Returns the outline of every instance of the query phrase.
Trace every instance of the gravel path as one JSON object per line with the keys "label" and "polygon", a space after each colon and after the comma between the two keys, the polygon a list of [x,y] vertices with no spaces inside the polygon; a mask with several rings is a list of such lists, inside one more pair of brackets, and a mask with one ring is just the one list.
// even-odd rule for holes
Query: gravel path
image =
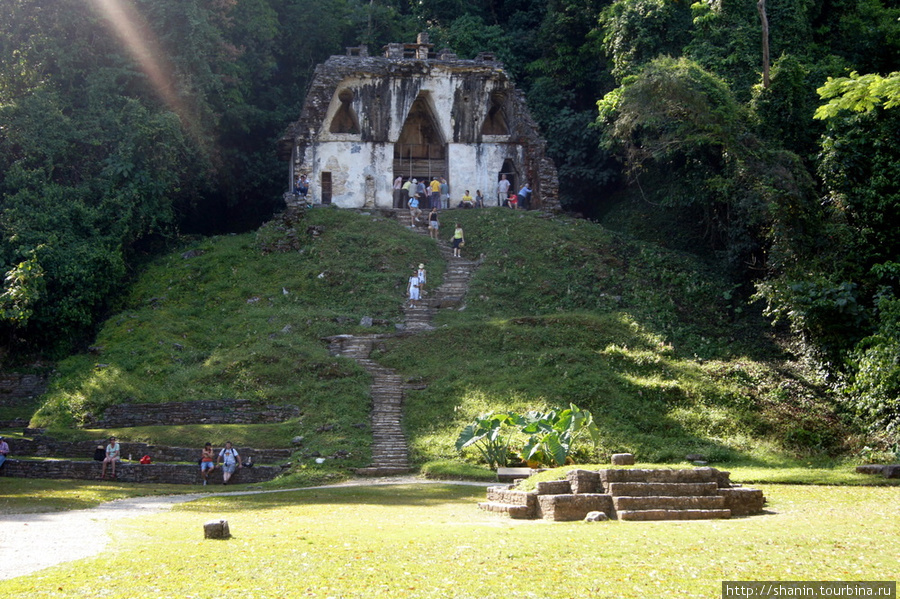
{"label": "gravel path", "polygon": [[51,566],[97,555],[105,549],[110,540],[107,531],[119,520],[151,514],[170,509],[174,505],[212,496],[258,494],[353,486],[407,484],[463,484],[484,486],[488,484],[459,481],[435,481],[407,476],[355,480],[327,486],[265,491],[244,491],[224,493],[204,493],[167,496],[141,497],[113,501],[90,509],[34,514],[0,514],[0,580],[26,575]]}

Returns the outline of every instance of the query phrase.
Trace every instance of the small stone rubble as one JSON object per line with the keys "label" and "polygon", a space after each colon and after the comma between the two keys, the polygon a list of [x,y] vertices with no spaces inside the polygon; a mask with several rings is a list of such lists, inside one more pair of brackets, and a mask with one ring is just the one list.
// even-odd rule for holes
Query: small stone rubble
{"label": "small stone rubble", "polygon": [[[479,503],[480,509],[508,514],[511,518],[563,521],[583,520],[595,512],[601,512],[608,519],[631,520],[635,521],[715,519],[761,514],[765,501],[762,491],[732,485],[728,472],[705,468],[673,470],[661,469],[604,469],[593,471],[576,469],[568,472],[565,480],[538,482],[534,491],[519,491],[516,484],[488,487],[487,502]],[[594,514],[592,520],[603,520]]]}

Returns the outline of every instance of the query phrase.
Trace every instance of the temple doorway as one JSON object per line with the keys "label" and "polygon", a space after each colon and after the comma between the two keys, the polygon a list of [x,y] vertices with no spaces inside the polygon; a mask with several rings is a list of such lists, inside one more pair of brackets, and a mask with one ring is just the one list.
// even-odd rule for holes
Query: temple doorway
{"label": "temple doorway", "polygon": [[393,177],[402,176],[406,179],[416,179],[427,184],[435,177],[439,178],[447,176],[447,146],[436,119],[427,93],[422,93],[414,101],[401,131],[398,141],[394,144]]}

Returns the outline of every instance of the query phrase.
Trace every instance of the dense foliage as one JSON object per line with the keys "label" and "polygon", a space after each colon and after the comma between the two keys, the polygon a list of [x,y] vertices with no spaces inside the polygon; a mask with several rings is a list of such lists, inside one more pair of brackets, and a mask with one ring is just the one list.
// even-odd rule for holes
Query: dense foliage
{"label": "dense foliage", "polygon": [[[374,54],[386,42],[412,40],[418,31],[428,30],[434,42],[468,58],[484,50],[496,52],[525,93],[559,170],[563,207],[593,217],[616,214],[621,229],[676,244],[728,265],[737,297],[763,299],[771,316],[788,321],[845,396],[878,431],[897,431],[900,413],[888,400],[900,367],[891,361],[899,269],[895,225],[900,177],[895,139],[900,58],[900,8],[885,0],[783,0],[766,2],[656,0],[163,0],[17,0],[0,3],[0,271],[0,324],[6,345],[65,349],[82,342],[121,292],[139,256],[154,242],[185,231],[207,233],[252,229],[272,214],[283,188],[284,169],[275,159],[273,142],[298,111],[314,65],[347,45],[367,44]],[[621,218],[625,204],[651,218]],[[763,65],[763,21],[769,23],[765,49],[772,65]]]}

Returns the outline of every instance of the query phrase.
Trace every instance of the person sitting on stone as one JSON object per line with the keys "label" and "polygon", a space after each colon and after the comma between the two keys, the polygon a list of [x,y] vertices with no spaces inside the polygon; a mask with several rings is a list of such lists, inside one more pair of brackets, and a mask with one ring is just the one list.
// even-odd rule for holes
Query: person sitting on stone
{"label": "person sitting on stone", "polygon": [[214,452],[211,443],[207,442],[201,452],[200,466],[201,470],[201,475],[204,487],[208,482],[208,475],[215,469]]}
{"label": "person sitting on stone", "polygon": [[462,208],[470,208],[474,207],[474,200],[470,194],[470,190],[466,190],[461,200],[459,207]]}
{"label": "person sitting on stone", "polygon": [[223,485],[226,485],[236,470],[242,467],[239,454],[230,441],[228,441],[217,457],[216,464],[222,463],[223,471]]}
{"label": "person sitting on stone", "polygon": [[109,442],[105,451],[105,457],[102,463],[101,474],[102,479],[106,479],[106,469],[108,463],[111,469],[111,478],[116,479],[116,464],[120,457],[120,447],[115,436],[109,437]]}
{"label": "person sitting on stone", "polygon": [[2,436],[0,436],[0,467],[2,467],[6,460],[10,452],[10,449],[8,444]]}

